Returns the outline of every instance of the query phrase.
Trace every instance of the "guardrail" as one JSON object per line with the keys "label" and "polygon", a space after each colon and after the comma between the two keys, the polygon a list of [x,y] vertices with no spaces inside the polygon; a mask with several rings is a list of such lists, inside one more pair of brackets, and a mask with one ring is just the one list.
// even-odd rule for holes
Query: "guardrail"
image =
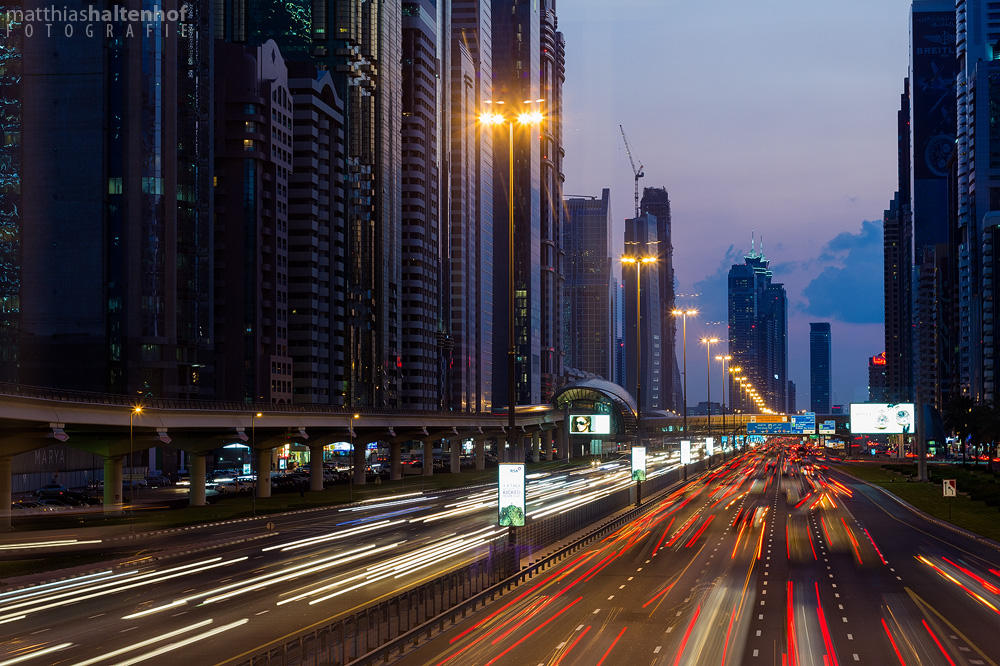
{"label": "guardrail", "polygon": [[[309,627],[293,636],[275,641],[254,652],[237,656],[225,663],[239,666],[328,664],[332,665],[385,663],[444,630],[534,575],[557,563],[588,543],[605,535],[637,517],[654,505],[653,497],[682,481],[683,470],[679,468],[643,482],[643,492],[647,499],[641,507],[623,511],[634,500],[628,487],[603,499],[533,523],[518,531],[517,556],[504,542],[492,544],[489,555],[344,618]],[[543,548],[577,533],[598,521],[618,513],[594,530],[521,569],[515,563]],[[709,469],[724,461],[717,455],[688,466],[689,474]]]}

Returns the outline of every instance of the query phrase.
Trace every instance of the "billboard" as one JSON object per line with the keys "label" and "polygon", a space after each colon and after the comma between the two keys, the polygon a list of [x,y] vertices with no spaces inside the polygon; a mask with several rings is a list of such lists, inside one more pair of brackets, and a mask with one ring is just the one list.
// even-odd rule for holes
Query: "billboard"
{"label": "billboard", "polygon": [[570,432],[574,434],[610,434],[611,418],[609,414],[596,414],[594,415],[570,415],[570,422],[571,425]]}
{"label": "billboard", "polygon": [[525,465],[521,463],[500,463],[498,467],[498,526],[525,526]]}
{"label": "billboard", "polygon": [[633,446],[631,449],[631,477],[633,481],[644,481],[646,478],[646,448],[642,446]]}
{"label": "billboard", "polygon": [[915,431],[914,414],[914,405],[910,403],[887,404],[883,403],[851,403],[850,408],[850,428],[852,434],[910,434]]}
{"label": "billboard", "polygon": [[705,441],[705,449],[706,455],[710,457],[714,455],[714,439],[711,437],[707,437]]}
{"label": "billboard", "polygon": [[687,465],[691,463],[691,442],[686,440],[682,440],[680,444],[681,444],[680,456],[682,465]]}

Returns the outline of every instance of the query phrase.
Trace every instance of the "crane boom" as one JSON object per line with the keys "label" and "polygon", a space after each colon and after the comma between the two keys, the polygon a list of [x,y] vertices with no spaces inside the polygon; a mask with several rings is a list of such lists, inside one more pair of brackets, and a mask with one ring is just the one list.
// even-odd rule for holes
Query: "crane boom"
{"label": "crane boom", "polygon": [[641,161],[637,167],[630,148],[623,126],[619,124],[620,131],[622,136],[625,148],[634,176],[634,199],[635,217],[638,218],[640,214],[639,180],[644,177],[644,168]]}

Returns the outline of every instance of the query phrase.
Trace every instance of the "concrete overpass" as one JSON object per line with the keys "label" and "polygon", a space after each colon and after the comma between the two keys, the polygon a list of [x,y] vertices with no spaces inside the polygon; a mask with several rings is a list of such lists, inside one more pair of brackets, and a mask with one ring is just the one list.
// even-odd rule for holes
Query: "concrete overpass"
{"label": "concrete overpass", "polygon": [[[484,469],[487,440],[507,441],[507,415],[417,411],[393,412],[361,408],[353,410],[299,406],[245,405],[238,403],[160,399],[144,399],[141,404],[127,396],[51,390],[0,384],[0,528],[10,524],[12,458],[18,455],[60,443],[101,456],[104,460],[104,504],[107,511],[120,511],[123,497],[123,461],[131,452],[158,445],[184,451],[190,463],[192,505],[205,505],[206,455],[229,442],[245,442],[253,449],[259,479],[270,478],[273,449],[293,441],[309,446],[311,459],[322,459],[323,446],[340,440],[353,442],[354,483],[364,485],[366,444],[376,441],[389,443],[391,478],[401,478],[401,445],[405,442],[422,442],[425,460],[432,461],[434,444],[443,440],[450,444],[451,471],[459,472],[460,442],[473,438],[477,469]],[[564,414],[551,405],[516,407],[515,443],[509,458],[523,461],[526,445],[550,460],[553,456],[553,443],[563,429]],[[311,465],[311,490],[323,489],[322,465]],[[258,483],[256,493],[263,498],[270,495],[270,483]],[[424,464],[422,474],[433,475],[433,464]],[[558,448],[566,457],[569,448],[561,444]]]}

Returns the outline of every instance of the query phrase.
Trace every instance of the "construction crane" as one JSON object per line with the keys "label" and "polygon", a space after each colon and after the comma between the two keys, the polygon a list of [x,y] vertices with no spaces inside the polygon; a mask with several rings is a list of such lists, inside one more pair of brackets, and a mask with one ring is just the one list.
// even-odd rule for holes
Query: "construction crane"
{"label": "construction crane", "polygon": [[643,165],[640,163],[637,167],[634,159],[622,125],[619,125],[625,148],[634,176],[634,199],[635,217],[638,218],[640,214],[639,180],[644,177]]}

